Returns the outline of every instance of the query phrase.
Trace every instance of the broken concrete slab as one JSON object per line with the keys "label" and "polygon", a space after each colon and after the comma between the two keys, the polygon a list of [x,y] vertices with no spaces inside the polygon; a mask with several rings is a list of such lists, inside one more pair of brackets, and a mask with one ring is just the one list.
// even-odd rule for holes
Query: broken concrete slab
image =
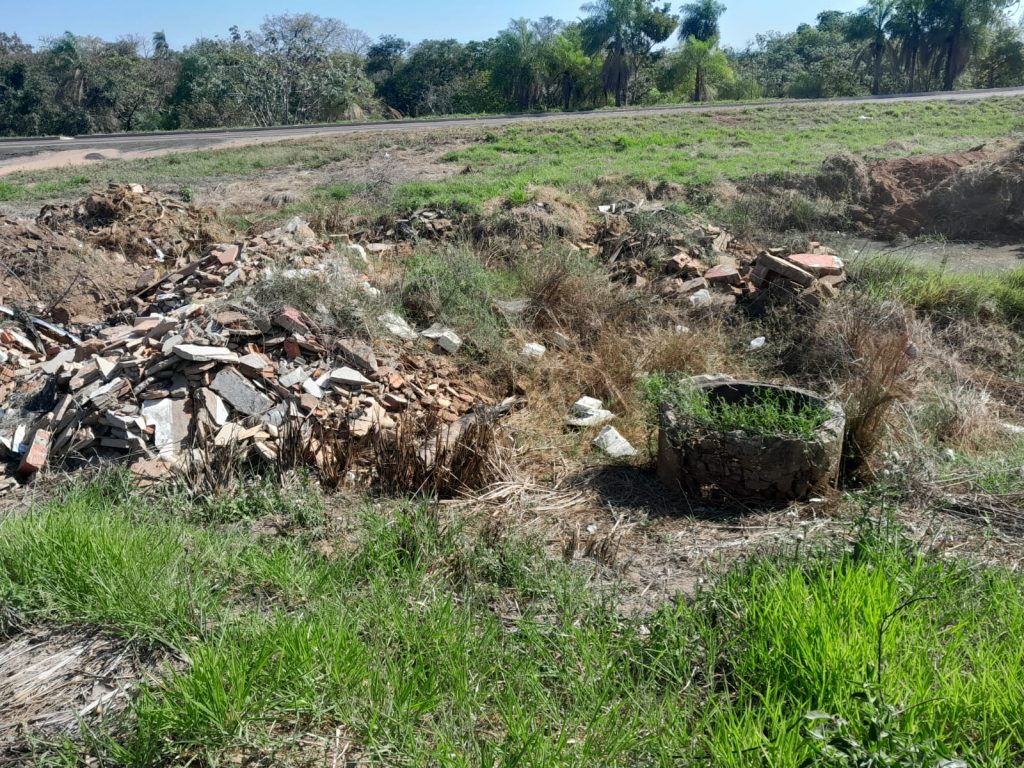
{"label": "broken concrete slab", "polygon": [[253,385],[233,368],[227,367],[220,370],[211,384],[211,388],[224,398],[232,407],[244,414],[252,416],[260,416],[270,409],[274,404],[272,400],[253,386]]}
{"label": "broken concrete slab", "polygon": [[376,355],[372,347],[365,342],[354,339],[342,339],[337,342],[338,351],[357,368],[368,375],[372,375],[377,372],[378,362]]}
{"label": "broken concrete slab", "polygon": [[569,426],[583,428],[603,425],[615,418],[614,414],[604,408],[601,400],[595,398],[584,396],[574,403],[569,414],[566,418],[566,422]]}
{"label": "broken concrete slab", "polygon": [[301,387],[306,396],[312,397],[318,400],[324,397],[325,393],[321,385],[315,380],[311,378],[308,378],[302,382]]}
{"label": "broken concrete slab", "polygon": [[210,389],[204,388],[197,391],[196,400],[201,402],[205,410],[213,423],[218,426],[222,426],[229,420],[230,416],[229,410],[223,399]]}
{"label": "broken concrete slab", "polygon": [[633,446],[612,426],[605,426],[592,443],[594,446],[612,458],[622,458],[635,456],[637,452]]}
{"label": "broken concrete slab", "polygon": [[688,297],[688,301],[691,307],[696,309],[708,307],[714,302],[710,292],[705,288],[697,291]]}
{"label": "broken concrete slab", "polygon": [[236,353],[225,347],[194,345],[196,344],[179,344],[172,347],[172,352],[182,359],[193,362],[218,362],[233,363],[238,362],[240,358]]}
{"label": "broken concrete slab", "polygon": [[524,344],[524,345],[520,353],[521,356],[529,359],[538,360],[542,359],[546,353],[547,349],[543,344],[532,342]]}
{"label": "broken concrete slab", "polygon": [[330,375],[330,382],[350,388],[357,389],[372,382],[354,369],[346,366],[333,370]]}
{"label": "broken concrete slab", "polygon": [[166,398],[158,401],[145,401],[142,406],[142,414],[148,425],[154,427],[154,445],[159,455],[164,458],[173,459],[180,454],[189,431],[190,419],[185,410],[185,401]]}
{"label": "broken concrete slab", "polygon": [[387,312],[380,315],[378,319],[388,333],[400,339],[408,341],[416,341],[419,337],[417,333],[407,322],[404,318],[393,312]]}
{"label": "broken concrete slab", "polygon": [[296,385],[300,385],[310,377],[309,373],[305,369],[298,367],[286,373],[279,377],[278,382],[281,386],[288,388]]}

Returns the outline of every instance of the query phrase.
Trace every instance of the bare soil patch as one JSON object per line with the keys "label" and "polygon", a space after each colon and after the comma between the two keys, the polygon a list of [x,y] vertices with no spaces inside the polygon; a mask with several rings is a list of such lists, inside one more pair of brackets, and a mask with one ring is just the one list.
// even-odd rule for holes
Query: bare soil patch
{"label": "bare soil patch", "polygon": [[826,160],[815,180],[819,191],[834,200],[848,202],[851,218],[865,228],[884,238],[937,234],[961,240],[1005,241],[1019,239],[1024,232],[1024,145],[1008,146],[998,143],[960,153],[911,157],[869,163],[847,154]]}

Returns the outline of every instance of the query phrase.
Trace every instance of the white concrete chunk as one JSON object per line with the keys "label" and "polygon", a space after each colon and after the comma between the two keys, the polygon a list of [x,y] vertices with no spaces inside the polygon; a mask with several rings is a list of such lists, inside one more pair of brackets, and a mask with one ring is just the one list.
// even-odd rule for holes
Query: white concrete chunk
{"label": "white concrete chunk", "polygon": [[594,446],[612,458],[621,458],[635,456],[636,450],[614,427],[606,426],[593,441]]}

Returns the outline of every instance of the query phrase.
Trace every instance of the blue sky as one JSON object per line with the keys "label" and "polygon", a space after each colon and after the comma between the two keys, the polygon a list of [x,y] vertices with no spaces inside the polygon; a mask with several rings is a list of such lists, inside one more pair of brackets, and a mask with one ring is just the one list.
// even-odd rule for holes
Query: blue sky
{"label": "blue sky", "polygon": [[[310,0],[292,5],[266,0],[178,0],[172,3],[149,0],[102,0],[96,3],[79,0],[0,0],[0,31],[18,33],[26,42],[37,43],[41,37],[56,36],[67,30],[111,39],[128,34],[148,34],[162,28],[175,49],[201,36],[224,36],[231,24],[247,29],[256,27],[265,15],[283,12],[309,12],[336,17],[374,37],[388,32],[414,42],[426,38],[480,39],[490,37],[513,17],[539,18],[545,14],[568,20],[578,17],[581,0],[517,0],[513,2],[481,2],[477,0],[361,0],[336,0],[332,2]],[[775,0],[723,0],[728,8],[722,22],[723,43],[741,47],[758,32],[770,30],[789,31],[802,22],[811,22],[824,9],[852,10],[863,4],[863,0]]]}

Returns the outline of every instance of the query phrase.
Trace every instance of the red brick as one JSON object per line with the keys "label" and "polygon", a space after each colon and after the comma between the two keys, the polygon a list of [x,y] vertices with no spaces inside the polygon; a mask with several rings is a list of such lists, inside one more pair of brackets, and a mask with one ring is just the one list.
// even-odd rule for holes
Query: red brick
{"label": "red brick", "polygon": [[809,272],[816,277],[820,277],[828,275],[841,275],[845,272],[842,260],[831,254],[795,254],[788,257],[789,261]]}
{"label": "red brick", "polygon": [[17,471],[21,474],[34,474],[44,467],[48,458],[51,436],[49,431],[40,429],[36,431],[32,438],[28,448],[22,459]]}
{"label": "red brick", "polygon": [[302,313],[295,309],[290,307],[286,307],[274,317],[274,323],[279,326],[293,333],[304,334],[308,334],[310,331],[307,318]]}
{"label": "red brick", "polygon": [[216,257],[220,264],[225,266],[233,264],[239,255],[239,247],[234,244],[228,244],[226,245],[221,245],[214,249],[213,254]]}
{"label": "red brick", "polygon": [[733,285],[740,285],[741,279],[738,270],[730,266],[720,264],[708,270],[704,275],[704,279],[709,283],[723,283]]}

